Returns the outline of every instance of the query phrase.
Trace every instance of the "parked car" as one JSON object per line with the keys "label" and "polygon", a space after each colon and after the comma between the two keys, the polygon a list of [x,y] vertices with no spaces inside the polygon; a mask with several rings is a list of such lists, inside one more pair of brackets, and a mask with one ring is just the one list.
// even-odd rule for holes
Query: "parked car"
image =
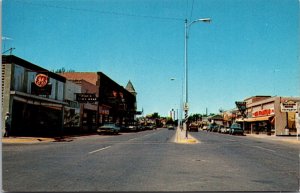
{"label": "parked car", "polygon": [[207,131],[213,131],[213,129],[215,126],[215,124],[209,124],[207,128]]}
{"label": "parked car", "polygon": [[208,126],[206,125],[205,124],[202,128],[203,131],[208,129]]}
{"label": "parked car", "polygon": [[244,134],[244,130],[241,128],[240,124],[236,123],[233,123],[230,128],[229,134],[234,135],[235,134],[239,134],[243,135]]}
{"label": "parked car", "polygon": [[156,129],[156,126],[153,124],[147,124],[145,127],[146,130],[151,130]]}
{"label": "parked car", "polygon": [[213,124],[212,132],[218,132],[218,129],[219,125],[215,124],[214,126]]}
{"label": "parked car", "polygon": [[222,125],[217,125],[216,128],[217,128],[217,132],[220,133],[221,133],[222,128],[224,128],[224,126]]}
{"label": "parked car", "polygon": [[189,131],[194,131],[198,132],[198,125],[195,123],[191,123],[189,126]]}
{"label": "parked car", "polygon": [[167,126],[168,130],[175,130],[175,127],[173,125],[169,125]]}
{"label": "parked car", "polygon": [[120,127],[118,126],[114,123],[105,123],[104,125],[100,126],[97,130],[98,133],[100,134],[105,133],[118,134],[120,130]]}
{"label": "parked car", "polygon": [[128,125],[127,128],[128,131],[133,131],[134,132],[139,131],[139,128],[137,126],[133,125]]}
{"label": "parked car", "polygon": [[230,127],[222,127],[221,129],[221,133],[223,133],[228,134],[230,130]]}

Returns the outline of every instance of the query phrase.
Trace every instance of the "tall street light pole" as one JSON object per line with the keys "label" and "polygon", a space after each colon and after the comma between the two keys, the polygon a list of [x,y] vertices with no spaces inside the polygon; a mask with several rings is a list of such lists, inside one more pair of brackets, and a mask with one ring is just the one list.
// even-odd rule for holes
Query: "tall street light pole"
{"label": "tall street light pole", "polygon": [[185,117],[184,127],[186,131],[186,139],[188,136],[188,130],[187,126],[188,116],[188,112],[189,108],[188,103],[188,58],[187,54],[188,48],[188,31],[190,26],[195,23],[200,22],[206,22],[210,23],[211,21],[211,19],[209,18],[202,18],[193,21],[189,23],[187,19],[185,21],[185,101],[184,105]]}

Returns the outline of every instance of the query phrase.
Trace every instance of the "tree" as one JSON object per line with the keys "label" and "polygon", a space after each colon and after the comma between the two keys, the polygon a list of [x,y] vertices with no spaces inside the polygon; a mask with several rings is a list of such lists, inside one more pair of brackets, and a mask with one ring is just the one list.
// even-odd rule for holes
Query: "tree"
{"label": "tree", "polygon": [[76,71],[72,69],[66,70],[63,66],[62,68],[55,70],[51,70],[55,73],[61,73],[70,72],[74,72]]}
{"label": "tree", "polygon": [[193,122],[194,121],[198,121],[202,119],[202,115],[200,114],[194,114],[190,116],[189,116],[188,120]]}
{"label": "tree", "polygon": [[174,122],[172,118],[170,117],[168,117],[166,122],[167,126],[169,124],[174,124]]}
{"label": "tree", "polygon": [[156,112],[152,114],[152,118],[155,119],[160,118],[159,114]]}

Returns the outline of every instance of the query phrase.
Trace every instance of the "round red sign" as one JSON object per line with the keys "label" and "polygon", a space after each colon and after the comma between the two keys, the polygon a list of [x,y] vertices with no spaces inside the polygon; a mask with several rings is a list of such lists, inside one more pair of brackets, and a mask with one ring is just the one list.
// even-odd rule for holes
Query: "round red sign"
{"label": "round red sign", "polygon": [[35,79],[35,84],[40,87],[43,87],[47,85],[48,83],[48,76],[44,74],[38,74]]}

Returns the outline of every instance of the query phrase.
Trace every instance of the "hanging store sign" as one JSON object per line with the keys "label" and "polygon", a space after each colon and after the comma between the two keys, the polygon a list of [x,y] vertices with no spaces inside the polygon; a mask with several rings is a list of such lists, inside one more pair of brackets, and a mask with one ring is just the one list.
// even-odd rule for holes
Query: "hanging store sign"
{"label": "hanging store sign", "polygon": [[235,103],[237,107],[239,110],[240,111],[242,112],[246,110],[246,102],[242,102],[236,101]]}
{"label": "hanging store sign", "polygon": [[35,82],[36,86],[41,87],[41,88],[46,86],[48,83],[48,76],[44,74],[37,74],[37,76],[35,78]]}
{"label": "hanging store sign", "polygon": [[95,94],[85,93],[76,93],[76,101],[78,101],[80,103],[93,103],[97,101],[98,99]]}
{"label": "hanging store sign", "polygon": [[281,104],[281,112],[297,112],[298,106],[297,108],[297,103],[296,103],[293,101],[287,101],[282,103]]}
{"label": "hanging store sign", "polygon": [[245,110],[246,112],[246,102],[242,101],[236,101],[235,103],[238,109],[241,113],[242,116],[245,117],[246,117]]}
{"label": "hanging store sign", "polygon": [[265,109],[253,112],[252,114],[252,118],[253,117],[268,116],[273,115],[275,114],[275,110],[273,108],[271,109]]}

